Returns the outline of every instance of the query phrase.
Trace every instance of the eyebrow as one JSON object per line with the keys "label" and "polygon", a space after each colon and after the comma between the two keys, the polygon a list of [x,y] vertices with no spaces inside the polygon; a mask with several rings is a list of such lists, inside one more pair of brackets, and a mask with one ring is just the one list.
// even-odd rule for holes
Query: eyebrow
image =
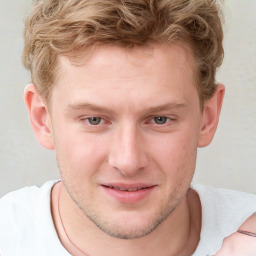
{"label": "eyebrow", "polygon": [[69,104],[67,107],[68,110],[88,110],[98,112],[115,113],[113,111],[104,107],[99,106],[94,104],[86,103],[82,103],[84,104]]}
{"label": "eyebrow", "polygon": [[148,112],[158,112],[171,110],[178,109],[183,109],[188,105],[184,103],[166,103],[168,104],[164,104],[159,106],[151,107],[145,110]]}
{"label": "eyebrow", "polygon": [[[93,111],[98,112],[113,114],[115,112],[105,107],[103,107],[93,104],[88,103],[84,103],[82,104],[69,104],[67,107],[68,110],[89,110]],[[184,103],[168,103],[166,104],[165,104],[157,106],[153,106],[143,110],[146,112],[149,113],[154,113],[164,111],[179,109],[183,109],[188,105]]]}

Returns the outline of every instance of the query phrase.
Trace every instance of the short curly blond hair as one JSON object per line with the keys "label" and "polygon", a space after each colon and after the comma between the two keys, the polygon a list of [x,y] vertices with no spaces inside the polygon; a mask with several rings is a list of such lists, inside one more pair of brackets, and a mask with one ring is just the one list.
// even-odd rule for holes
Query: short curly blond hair
{"label": "short curly blond hair", "polygon": [[221,19],[221,10],[216,0],[37,0],[34,4],[33,10],[26,20],[25,25],[24,37],[25,41],[23,55],[23,65],[30,70],[32,82],[36,85],[39,92],[47,101],[50,97],[52,87],[56,78],[59,55],[74,53],[77,57],[94,46],[112,44],[128,47],[142,46],[151,43],[169,44],[181,41],[189,44],[194,56],[196,65],[196,81],[200,99],[202,103],[214,94],[216,87],[215,75],[217,68],[221,65],[224,53],[222,44],[223,38],[223,33]]}

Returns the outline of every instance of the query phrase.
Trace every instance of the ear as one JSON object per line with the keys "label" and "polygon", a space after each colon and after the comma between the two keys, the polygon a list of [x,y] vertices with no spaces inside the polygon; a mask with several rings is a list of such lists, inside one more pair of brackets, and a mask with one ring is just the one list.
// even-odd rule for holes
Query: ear
{"label": "ear", "polygon": [[35,85],[31,84],[27,85],[24,91],[24,100],[29,114],[31,126],[38,141],[42,146],[48,149],[54,149],[53,135],[52,133],[51,120],[50,115],[47,109],[46,104],[44,104],[39,94]]}
{"label": "ear", "polygon": [[224,96],[225,90],[225,89],[224,85],[220,84],[218,84],[215,92],[213,96],[208,100],[204,103],[204,107],[203,112],[201,125],[198,143],[198,147],[204,147],[209,145],[213,138],[218,124],[220,113]]}

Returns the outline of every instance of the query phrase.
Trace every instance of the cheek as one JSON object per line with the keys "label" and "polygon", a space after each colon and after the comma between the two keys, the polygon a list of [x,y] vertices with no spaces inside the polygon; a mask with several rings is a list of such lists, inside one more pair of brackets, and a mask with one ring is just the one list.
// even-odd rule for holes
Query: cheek
{"label": "cheek", "polygon": [[69,132],[66,128],[66,130],[63,134],[59,133],[55,135],[55,144],[56,154],[58,162],[61,172],[70,172],[78,178],[84,175],[87,175],[91,172],[101,164],[104,158],[105,152],[105,147],[100,136],[87,136],[82,133]]}
{"label": "cheek", "polygon": [[176,186],[180,186],[184,187],[189,186],[194,173],[196,161],[197,149],[197,143],[195,139],[191,139],[183,134],[179,135],[175,133],[175,136],[169,136],[162,141],[158,141],[157,145],[152,149],[153,155],[152,160],[162,172],[166,178],[166,181],[170,187]]}
{"label": "cheek", "polygon": [[197,146],[197,140],[192,138],[192,139],[186,136],[183,135],[185,134],[180,134],[180,135],[177,133],[172,135],[163,137],[160,141],[159,138],[153,145],[152,151],[155,158],[160,160],[160,162],[171,165],[172,166],[183,166],[183,164],[190,163],[190,161],[194,162],[196,156]]}

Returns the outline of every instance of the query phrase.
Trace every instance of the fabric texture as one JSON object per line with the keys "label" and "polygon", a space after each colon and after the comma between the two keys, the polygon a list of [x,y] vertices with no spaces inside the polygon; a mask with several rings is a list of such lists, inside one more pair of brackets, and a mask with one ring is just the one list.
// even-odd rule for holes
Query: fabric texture
{"label": "fabric texture", "polygon": [[[67,250],[62,246],[57,235],[51,215],[50,200],[51,189],[57,181],[49,181],[40,188],[36,187],[27,187],[17,191],[9,193],[0,200],[0,256],[26,256],[30,255],[47,256],[71,256]],[[220,249],[223,239],[232,233],[236,231],[243,221],[256,211],[256,195],[231,190],[221,189],[217,189],[200,185],[196,185],[191,187],[199,193],[202,206],[202,225],[200,242],[193,256],[212,256]]]}
{"label": "fabric texture", "polygon": [[195,253],[191,256],[212,256],[221,248],[222,244],[224,238],[237,231],[237,230],[244,221],[256,211],[256,195],[245,193],[243,192],[225,189],[218,189],[201,185],[195,185],[191,187],[196,190],[199,195],[201,201],[202,209],[202,225],[200,238],[200,242]]}

